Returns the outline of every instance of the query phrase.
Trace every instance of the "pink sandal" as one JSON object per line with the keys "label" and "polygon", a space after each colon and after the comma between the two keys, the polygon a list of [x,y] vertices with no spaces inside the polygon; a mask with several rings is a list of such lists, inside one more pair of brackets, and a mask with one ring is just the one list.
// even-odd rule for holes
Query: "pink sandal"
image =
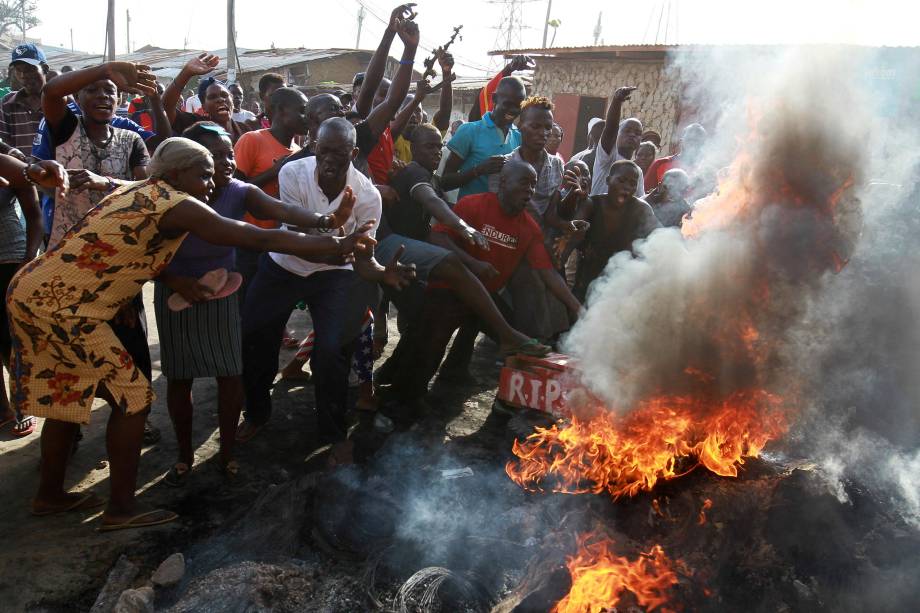
{"label": "pink sandal", "polygon": [[35,418],[31,416],[27,416],[15,423],[11,431],[12,435],[19,438],[27,436],[34,432],[37,424]]}

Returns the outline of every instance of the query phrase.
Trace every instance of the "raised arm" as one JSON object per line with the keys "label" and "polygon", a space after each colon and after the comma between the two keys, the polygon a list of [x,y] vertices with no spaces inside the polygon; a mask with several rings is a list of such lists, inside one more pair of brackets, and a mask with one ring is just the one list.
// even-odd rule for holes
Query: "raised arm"
{"label": "raised arm", "polygon": [[439,108],[432,119],[433,125],[439,129],[443,134],[450,126],[450,119],[452,111],[452,82],[457,76],[453,74],[454,58],[450,53],[443,52],[438,55],[438,59],[442,74],[441,90],[439,104]]}
{"label": "raised arm", "polygon": [[207,53],[201,53],[195,58],[190,59],[183,67],[179,74],[166,89],[162,102],[170,125],[175,121],[178,102],[185,87],[193,77],[205,75],[213,71],[219,63],[219,56]]}
{"label": "raised arm", "polygon": [[163,104],[162,93],[159,88],[163,87],[158,83],[156,92],[146,97],[154,123],[153,127],[155,134],[145,141],[148,151],[152,154],[160,143],[167,138],[172,137],[172,128]]}
{"label": "raised arm", "polygon": [[390,125],[391,133],[394,140],[401,135],[415,111],[419,108],[426,97],[431,93],[432,89],[430,81],[426,80],[417,81],[416,92],[412,101],[399,111]]}
{"label": "raised arm", "polygon": [[57,127],[66,115],[67,97],[96,81],[103,79],[108,79],[115,83],[119,91],[123,91],[147,95],[155,93],[156,79],[149,67],[129,62],[109,62],[94,67],[64,73],[54,78],[45,85],[42,91],[42,108],[45,120],[53,128]]}
{"label": "raised arm", "polygon": [[[386,99],[376,107],[370,111],[366,120],[372,133],[376,135],[382,134],[389,123],[395,116],[407,94],[410,84],[415,56],[420,37],[418,25],[413,21],[406,19],[397,23],[397,32],[404,45],[404,50],[400,61],[400,65],[391,83]],[[365,95],[365,89],[368,85],[367,76],[360,95]]]}
{"label": "raised arm", "polygon": [[605,126],[600,139],[599,146],[602,146],[604,151],[609,154],[615,144],[620,122],[621,116],[622,105],[624,101],[629,99],[636,87],[618,87],[614,92],[607,110]]}
{"label": "raised arm", "polygon": [[389,23],[377,48],[368,65],[358,98],[355,105],[355,109],[362,117],[367,118],[372,110],[372,106],[375,95],[385,71],[387,60],[392,42],[396,35],[401,22],[406,19],[411,20],[416,16],[412,8],[416,3],[407,3],[397,7],[392,11]]}

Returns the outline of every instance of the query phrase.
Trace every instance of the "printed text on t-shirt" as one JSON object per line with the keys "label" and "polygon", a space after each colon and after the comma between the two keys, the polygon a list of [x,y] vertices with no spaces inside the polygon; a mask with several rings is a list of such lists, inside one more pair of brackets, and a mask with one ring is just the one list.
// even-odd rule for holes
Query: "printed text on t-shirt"
{"label": "printed text on t-shirt", "polygon": [[498,230],[490,224],[484,224],[481,233],[489,242],[499,246],[514,250],[517,249],[518,242],[518,238],[505,233]]}

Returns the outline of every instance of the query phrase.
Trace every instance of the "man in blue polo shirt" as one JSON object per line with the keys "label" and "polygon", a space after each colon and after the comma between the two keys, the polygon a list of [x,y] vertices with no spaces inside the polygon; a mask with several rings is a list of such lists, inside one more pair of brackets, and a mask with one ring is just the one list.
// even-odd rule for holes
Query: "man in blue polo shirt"
{"label": "man in blue polo shirt", "polygon": [[503,156],[509,154],[521,144],[521,135],[513,123],[521,111],[521,105],[526,97],[526,89],[523,82],[517,77],[510,76],[502,79],[493,95],[493,110],[485,114],[481,120],[467,123],[460,127],[447,145],[450,152],[444,168],[441,184],[442,189],[448,191],[459,188],[458,198],[489,191],[488,175],[500,172],[505,160]]}

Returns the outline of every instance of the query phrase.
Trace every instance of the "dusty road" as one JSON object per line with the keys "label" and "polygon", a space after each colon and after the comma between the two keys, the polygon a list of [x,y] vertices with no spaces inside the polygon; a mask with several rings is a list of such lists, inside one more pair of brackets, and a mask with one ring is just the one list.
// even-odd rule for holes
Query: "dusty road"
{"label": "dusty road", "polygon": [[[7,429],[0,438],[0,568],[0,611],[67,612],[88,611],[114,562],[123,552],[142,567],[142,574],[148,574],[164,557],[214,532],[225,520],[249,504],[271,484],[281,483],[310,469],[304,462],[312,448],[313,394],[312,385],[277,383],[273,392],[275,411],[271,422],[256,438],[239,448],[240,478],[229,486],[216,469],[217,433],[216,388],[212,380],[197,382],[194,390],[196,465],[187,486],[176,489],[168,486],[161,480],[176,458],[176,444],[165,405],[165,381],[159,370],[159,343],[152,307],[152,285],[145,288],[156,401],[150,419],[162,431],[162,441],[143,450],[138,481],[139,496],[143,504],[171,509],[182,515],[178,522],[146,530],[96,533],[100,513],[87,511],[42,518],[31,517],[28,505],[37,483],[40,446],[39,430],[24,439],[12,440]],[[421,427],[442,432],[444,440],[474,434],[488,418],[498,374],[493,349],[487,344],[477,350],[472,370],[479,384],[434,389],[433,405],[437,410]],[[91,490],[103,496],[108,495],[108,475],[104,439],[108,408],[101,402],[69,467],[67,483],[72,490]],[[309,318],[299,310],[291,323],[301,336],[309,326]],[[390,353],[397,337],[394,320],[390,320]],[[281,361],[291,358],[292,350],[282,350]]]}

